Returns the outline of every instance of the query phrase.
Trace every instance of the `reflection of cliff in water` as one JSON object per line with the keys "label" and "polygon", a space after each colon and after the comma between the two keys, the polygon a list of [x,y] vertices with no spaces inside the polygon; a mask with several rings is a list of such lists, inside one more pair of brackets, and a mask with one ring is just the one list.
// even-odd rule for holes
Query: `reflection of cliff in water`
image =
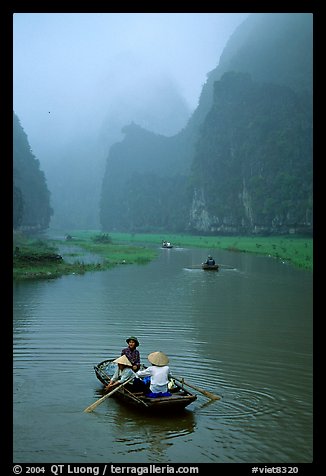
{"label": "reflection of cliff in water", "polygon": [[141,412],[120,402],[114,409],[115,413],[113,418],[116,431],[116,436],[117,442],[123,442],[129,449],[128,453],[136,452],[138,454],[144,451],[146,455],[150,454],[152,463],[159,461],[163,461],[169,447],[174,444],[172,440],[179,437],[183,437],[194,432],[196,424],[195,415],[192,411],[185,409],[179,413],[175,414],[157,414]]}

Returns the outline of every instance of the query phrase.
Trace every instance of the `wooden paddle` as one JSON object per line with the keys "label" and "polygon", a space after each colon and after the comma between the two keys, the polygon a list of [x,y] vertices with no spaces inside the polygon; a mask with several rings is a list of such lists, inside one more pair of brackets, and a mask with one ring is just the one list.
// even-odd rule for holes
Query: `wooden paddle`
{"label": "wooden paddle", "polygon": [[84,412],[90,412],[92,411],[105,400],[117,391],[122,387],[134,379],[134,377],[131,377],[131,378],[119,385],[110,392],[105,394],[105,395],[96,401],[85,409]]}
{"label": "wooden paddle", "polygon": [[188,383],[183,380],[185,379],[181,378],[182,379],[173,376],[172,378],[181,383],[182,384],[186,385],[191,388],[201,393],[207,397],[213,400],[219,400],[221,397],[205,390]]}
{"label": "wooden paddle", "polygon": [[135,394],[131,392],[126,388],[125,390],[131,397],[133,399],[137,401],[146,407],[150,406],[149,405],[135,395]]}

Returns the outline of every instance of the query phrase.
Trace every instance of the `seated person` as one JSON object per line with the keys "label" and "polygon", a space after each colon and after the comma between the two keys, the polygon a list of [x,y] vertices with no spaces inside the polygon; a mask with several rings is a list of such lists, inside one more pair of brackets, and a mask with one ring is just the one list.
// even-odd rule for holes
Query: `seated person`
{"label": "seated person", "polygon": [[125,382],[131,378],[136,378],[136,375],[132,369],[132,365],[126,356],[123,355],[113,361],[113,362],[118,364],[117,368],[115,372],[110,380],[109,384],[104,388],[107,393],[117,386]]}
{"label": "seated person", "polygon": [[212,257],[210,254],[205,262],[205,264],[210,265],[215,265],[215,261]]}
{"label": "seated person", "polygon": [[152,365],[145,369],[137,372],[136,375],[138,377],[150,377],[150,392],[145,395],[152,398],[166,396],[171,396],[171,394],[168,390],[168,384],[171,377],[170,370],[168,365],[169,359],[163,352],[158,351],[152,353],[148,355],[148,360]]}
{"label": "seated person", "polygon": [[128,344],[128,347],[123,349],[122,348],[121,355],[125,355],[131,363],[132,365],[132,370],[137,371],[140,369],[140,354],[137,348],[139,346],[139,342],[137,338],[133,336],[132,336],[125,340]]}

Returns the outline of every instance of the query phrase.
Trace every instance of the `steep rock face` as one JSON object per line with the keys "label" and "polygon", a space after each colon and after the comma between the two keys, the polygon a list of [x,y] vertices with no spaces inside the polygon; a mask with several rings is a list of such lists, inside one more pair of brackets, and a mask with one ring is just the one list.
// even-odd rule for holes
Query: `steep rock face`
{"label": "steep rock face", "polygon": [[[248,74],[226,73],[221,80],[215,83],[214,104],[203,125],[197,147],[192,170],[192,181],[194,185],[192,208],[190,212],[189,228],[195,231],[247,233],[286,233],[290,230],[311,232],[312,178],[312,118],[309,101],[305,95],[298,95],[289,88],[272,84],[253,82]],[[203,224],[202,216],[205,216],[206,230]]]}
{"label": "steep rock face", "polygon": [[229,40],[221,56],[215,80],[219,80],[225,72],[236,71],[250,74],[255,81],[272,83],[288,87],[297,93],[304,91],[311,92],[313,85],[313,61],[312,52],[313,30],[313,15],[305,13],[262,13],[250,15],[238,28]]}
{"label": "steep rock face", "polygon": [[205,197],[205,193],[203,189],[195,189],[193,199],[190,211],[190,219],[188,225],[189,231],[197,233],[211,234],[223,234],[230,235],[238,232],[238,225],[234,217],[230,216],[219,217],[209,213]]}
{"label": "steep rock face", "polygon": [[254,215],[251,200],[250,194],[246,186],[245,178],[243,178],[243,181],[242,192],[240,195],[240,201],[242,202],[244,211],[244,218],[241,224],[243,227],[247,220],[248,222],[249,228],[253,229],[254,223]]}
{"label": "steep rock face", "polygon": [[103,182],[101,201],[101,212],[100,217],[103,230],[113,230],[139,232],[147,232],[153,230],[162,230],[181,231],[185,229],[189,208],[184,205],[189,202],[186,197],[187,191],[186,154],[187,148],[182,146],[179,139],[167,137],[147,131],[136,124],[131,124],[124,128],[125,137],[123,141],[112,146],[108,157],[106,170]]}
{"label": "steep rock face", "polygon": [[[209,74],[203,89],[199,106],[190,122],[200,122],[199,118],[204,118],[199,134],[192,169],[193,194],[188,229],[199,232],[270,233],[312,233],[312,14],[256,14],[249,17],[231,37],[221,57],[219,66]],[[205,216],[205,228],[201,218],[193,211],[198,209],[198,189],[205,198],[205,205],[200,203],[201,216]],[[213,105],[205,116],[210,100]],[[237,76],[235,70],[246,74]]]}
{"label": "steep rock face", "polygon": [[[191,227],[192,224],[194,224],[196,230],[200,232],[205,232],[209,231],[212,227],[213,217],[209,215],[207,210],[206,203],[204,196],[204,189],[195,189],[194,191],[192,203],[190,211],[190,217],[189,226]],[[214,231],[214,229],[210,230]]]}
{"label": "steep rock face", "polygon": [[50,194],[47,185],[44,173],[40,168],[40,164],[33,154],[30,147],[27,136],[21,124],[17,115],[13,112],[13,223],[14,229],[18,229],[32,231],[44,230],[48,228],[51,216],[53,211],[50,205]]}
{"label": "steep rock face", "polygon": [[230,234],[311,232],[312,228],[312,14],[252,14],[232,35],[223,53],[217,68],[209,73],[201,94],[199,104],[184,130],[175,136],[167,138],[146,136],[143,131],[135,130],[133,135],[128,130],[124,140],[111,148],[102,189],[101,222],[104,229],[147,230],[165,229],[206,233],[221,233]]}

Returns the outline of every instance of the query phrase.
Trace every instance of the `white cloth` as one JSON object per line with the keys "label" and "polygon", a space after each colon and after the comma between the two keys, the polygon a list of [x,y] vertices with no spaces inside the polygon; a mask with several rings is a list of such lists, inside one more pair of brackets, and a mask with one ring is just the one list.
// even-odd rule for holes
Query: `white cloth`
{"label": "white cloth", "polygon": [[117,365],[117,368],[111,379],[112,382],[120,381],[118,382],[122,383],[126,381],[130,378],[132,377],[136,377],[136,375],[134,371],[129,367],[126,367],[122,370],[121,371]]}
{"label": "white cloth", "polygon": [[169,380],[170,376],[170,370],[168,366],[161,366],[163,367],[155,366],[150,366],[144,370],[141,370],[136,373],[136,376],[141,377],[150,376],[151,378],[150,388],[151,392],[156,393],[160,393],[160,392],[164,393],[168,391],[168,387],[167,387]]}

